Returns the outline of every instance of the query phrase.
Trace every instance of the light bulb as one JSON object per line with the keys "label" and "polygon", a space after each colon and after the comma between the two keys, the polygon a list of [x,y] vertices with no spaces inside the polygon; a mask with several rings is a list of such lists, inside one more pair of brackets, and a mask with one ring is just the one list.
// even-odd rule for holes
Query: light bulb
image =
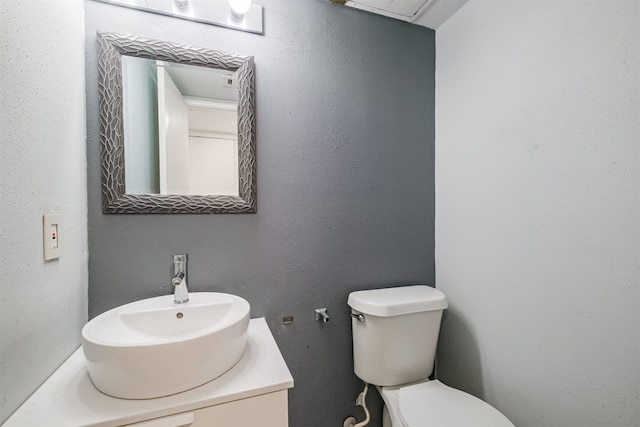
{"label": "light bulb", "polygon": [[230,5],[233,18],[239,20],[243,19],[245,13],[249,11],[252,3],[251,0],[229,0]]}
{"label": "light bulb", "polygon": [[189,1],[187,0],[174,0],[175,3],[177,7],[181,10],[188,9],[189,7]]}

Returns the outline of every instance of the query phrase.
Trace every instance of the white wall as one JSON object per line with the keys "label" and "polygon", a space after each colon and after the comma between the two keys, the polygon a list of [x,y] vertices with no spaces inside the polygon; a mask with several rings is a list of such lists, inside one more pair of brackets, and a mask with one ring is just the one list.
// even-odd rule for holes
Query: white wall
{"label": "white wall", "polygon": [[231,135],[230,139],[207,137],[189,137],[189,162],[188,173],[190,194],[239,195],[238,150],[237,139],[231,139],[236,135]]}
{"label": "white wall", "polygon": [[640,188],[640,66],[640,19],[638,1],[472,1],[436,32],[436,266],[437,286],[448,295],[451,304],[443,324],[438,370],[442,380],[484,398],[502,410],[518,427],[640,426],[639,372]]}
{"label": "white wall", "polygon": [[[0,329],[0,424],[80,345],[80,331],[87,318],[87,232],[83,4],[81,0],[58,1],[0,2],[0,171]],[[62,257],[57,261],[43,261],[42,246],[42,216],[45,212],[63,214],[63,224],[60,234]]]}
{"label": "white wall", "polygon": [[125,165],[135,167],[126,167],[125,180],[125,188],[127,193],[140,194],[159,194],[158,112],[158,106],[157,69],[155,61],[131,56],[122,56],[123,94],[123,124],[124,136]]}

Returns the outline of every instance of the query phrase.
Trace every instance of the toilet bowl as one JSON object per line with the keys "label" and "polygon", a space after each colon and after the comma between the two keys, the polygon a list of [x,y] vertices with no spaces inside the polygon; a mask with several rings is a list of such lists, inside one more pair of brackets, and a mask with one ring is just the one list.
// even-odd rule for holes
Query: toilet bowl
{"label": "toilet bowl", "polygon": [[354,359],[354,373],[366,383],[375,385],[383,398],[385,405],[383,417],[383,427],[515,427],[504,415],[487,403],[460,390],[448,386],[437,380],[429,380],[433,370],[442,312],[448,307],[445,295],[437,289],[422,285],[415,285],[353,292],[349,295],[348,304],[352,310],[352,324]]}
{"label": "toilet bowl", "polygon": [[424,427],[428,426],[441,427],[515,427],[512,423],[500,412],[484,401],[462,391],[448,386],[437,380],[433,380],[399,387],[382,387],[378,389],[385,403],[383,419],[383,427]]}

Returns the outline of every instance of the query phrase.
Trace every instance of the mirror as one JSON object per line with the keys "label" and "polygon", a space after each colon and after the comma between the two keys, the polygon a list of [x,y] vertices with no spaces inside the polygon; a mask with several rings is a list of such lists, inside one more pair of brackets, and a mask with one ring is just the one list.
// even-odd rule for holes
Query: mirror
{"label": "mirror", "polygon": [[256,213],[256,182],[254,88],[254,58],[209,49],[178,45],[173,43],[111,33],[97,33],[98,50],[103,213]]}

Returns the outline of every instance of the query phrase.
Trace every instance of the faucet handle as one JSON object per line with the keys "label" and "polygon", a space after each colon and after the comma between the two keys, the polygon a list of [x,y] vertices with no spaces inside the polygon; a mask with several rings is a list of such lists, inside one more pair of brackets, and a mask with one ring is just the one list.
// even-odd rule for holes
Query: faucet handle
{"label": "faucet handle", "polygon": [[188,255],[186,254],[174,254],[173,257],[174,275],[176,275],[181,272],[183,272],[186,274],[187,263],[188,259]]}

